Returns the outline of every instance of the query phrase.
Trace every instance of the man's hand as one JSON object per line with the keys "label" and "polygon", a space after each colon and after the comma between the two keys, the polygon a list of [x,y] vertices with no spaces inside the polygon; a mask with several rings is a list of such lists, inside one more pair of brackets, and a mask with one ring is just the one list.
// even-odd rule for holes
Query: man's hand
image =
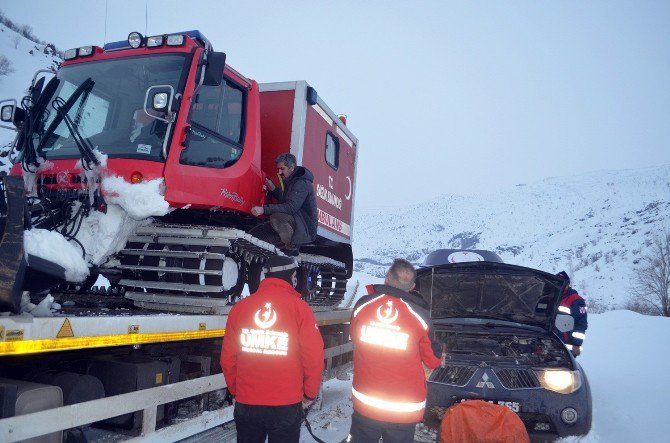
{"label": "man's hand", "polygon": [[251,208],[251,214],[257,217],[264,214],[264,210],[262,206],[255,206]]}
{"label": "man's hand", "polygon": [[309,408],[313,403],[315,401],[311,399],[306,398],[308,397],[303,397],[302,402],[302,408],[305,409]]}
{"label": "man's hand", "polygon": [[572,353],[575,358],[581,354],[581,347],[579,346],[573,346]]}
{"label": "man's hand", "polygon": [[274,191],[276,187],[274,183],[268,178],[265,178],[265,183],[264,187],[268,190],[270,191]]}
{"label": "man's hand", "polygon": [[422,363],[423,368],[426,380],[427,380],[431,377],[430,376],[434,370],[428,367],[424,364]]}

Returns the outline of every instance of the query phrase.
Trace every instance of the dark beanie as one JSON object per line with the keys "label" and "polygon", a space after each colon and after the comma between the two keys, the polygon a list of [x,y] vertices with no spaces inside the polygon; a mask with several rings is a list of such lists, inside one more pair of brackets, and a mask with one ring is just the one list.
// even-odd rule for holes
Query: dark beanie
{"label": "dark beanie", "polygon": [[566,280],[569,284],[570,282],[570,278],[566,272],[564,271],[560,271],[560,272],[556,274],[556,276],[564,280]]}
{"label": "dark beanie", "polygon": [[264,263],[263,267],[266,277],[272,277],[281,279],[293,285],[292,278],[293,273],[297,270],[297,264],[293,258],[284,256],[272,256]]}

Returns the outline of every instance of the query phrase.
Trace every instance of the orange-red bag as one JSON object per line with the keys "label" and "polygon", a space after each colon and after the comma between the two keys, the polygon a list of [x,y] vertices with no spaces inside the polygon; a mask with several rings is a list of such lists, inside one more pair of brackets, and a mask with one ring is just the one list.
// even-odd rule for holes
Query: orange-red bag
{"label": "orange-red bag", "polygon": [[441,423],[439,441],[441,443],[529,443],[529,437],[525,427],[519,416],[506,407],[479,400],[468,400],[451,407],[446,411]]}

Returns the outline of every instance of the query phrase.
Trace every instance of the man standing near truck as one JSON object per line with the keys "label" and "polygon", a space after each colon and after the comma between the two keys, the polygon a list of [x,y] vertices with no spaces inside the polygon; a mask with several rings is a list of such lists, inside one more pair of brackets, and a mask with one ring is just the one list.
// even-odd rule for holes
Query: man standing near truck
{"label": "man standing near truck", "polygon": [[583,297],[575,290],[571,286],[570,278],[564,270],[555,275],[566,281],[566,285],[563,291],[562,298],[558,309],[560,313],[571,315],[574,320],[574,326],[571,331],[563,332],[557,331],[562,340],[575,357],[579,356],[581,352],[581,347],[585,338],[586,329],[588,328],[586,303]]}
{"label": "man standing near truck", "polygon": [[293,258],[279,256],[269,257],[264,266],[266,276],[255,293],[241,300],[232,307],[227,320],[220,361],[229,392],[235,400],[234,416],[238,443],[263,443],[268,437],[270,443],[299,442],[303,408],[307,408],[318,395],[324,364],[323,342],[313,313],[308,305],[295,290],[297,266]]}
{"label": "man standing near truck", "polygon": [[280,203],[252,207],[251,211],[254,216],[269,215],[269,221],[258,226],[251,230],[250,234],[268,242],[275,244],[277,235],[283,244],[285,254],[292,256],[298,256],[298,245],[312,243],[316,238],[318,217],[316,201],[313,185],[313,173],[303,166],[298,166],[295,156],[289,153],[282,153],[275,161],[281,183],[281,190],[270,179],[266,178],[265,187],[270,195]]}
{"label": "man standing near truck", "polygon": [[415,296],[408,294],[415,286],[416,272],[412,264],[405,260],[396,259],[387,273],[384,285],[374,285],[374,293],[361,297],[354,308],[350,324],[350,333],[354,346],[354,371],[352,391],[354,412],[348,441],[356,443],[377,443],[382,436],[385,443],[413,443],[416,424],[423,419],[427,393],[424,366],[432,370],[440,365],[441,361],[434,351],[429,334],[429,322],[427,312],[416,304]]}

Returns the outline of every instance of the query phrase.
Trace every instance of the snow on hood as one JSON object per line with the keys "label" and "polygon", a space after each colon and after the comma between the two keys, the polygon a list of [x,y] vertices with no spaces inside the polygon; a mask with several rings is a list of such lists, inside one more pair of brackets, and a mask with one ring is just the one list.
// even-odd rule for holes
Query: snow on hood
{"label": "snow on hood", "polygon": [[109,204],[107,208],[107,212],[92,211],[89,216],[84,219],[78,233],[75,238],[85,247],[86,253],[86,260],[89,264],[97,266],[103,263],[106,258],[114,254],[123,248],[128,238],[135,230],[139,226],[150,223],[151,219],[135,220],[125,211],[119,205]]}
{"label": "snow on hood", "polygon": [[104,195],[107,203],[117,204],[127,212],[132,219],[137,220],[142,220],[154,216],[161,216],[167,214],[170,210],[169,205],[163,197],[161,188],[165,185],[163,178],[147,181],[142,183],[134,184],[129,183],[122,178],[117,176],[103,177],[102,186]]}
{"label": "snow on hood", "polygon": [[[106,168],[107,164],[108,156],[97,149],[97,148],[92,151],[93,154],[99,162],[100,164],[96,168],[101,169]],[[82,161],[80,158],[76,163],[75,165],[75,169],[85,170],[85,168],[83,168]]]}
{"label": "snow on hood", "polygon": [[29,172],[22,168],[22,175],[24,182],[24,187],[26,191],[26,196],[31,197],[37,197],[37,172],[42,173],[45,171],[51,170],[54,166],[53,163],[43,158],[39,157],[37,161],[39,165],[37,169],[34,171]]}
{"label": "snow on hood", "polygon": [[[108,205],[106,213],[93,210],[82,222],[75,238],[85,249],[85,259],[81,247],[74,241],[69,241],[58,232],[39,229],[34,229],[25,232],[24,245],[26,253],[48,260],[65,268],[66,279],[71,282],[82,282],[89,274],[88,266],[99,266],[109,257],[124,247],[128,238],[137,227],[151,222],[151,216],[159,216],[167,214],[169,206],[162,196],[161,190],[163,178],[138,184],[131,184],[116,176],[102,178],[102,184]],[[105,159],[99,157],[102,167]]]}
{"label": "snow on hood", "polygon": [[25,253],[39,257],[57,264],[64,268],[67,281],[74,282],[82,282],[89,274],[88,265],[84,259],[81,248],[75,243],[71,243],[62,235],[58,232],[35,228],[24,232],[24,245]]}

